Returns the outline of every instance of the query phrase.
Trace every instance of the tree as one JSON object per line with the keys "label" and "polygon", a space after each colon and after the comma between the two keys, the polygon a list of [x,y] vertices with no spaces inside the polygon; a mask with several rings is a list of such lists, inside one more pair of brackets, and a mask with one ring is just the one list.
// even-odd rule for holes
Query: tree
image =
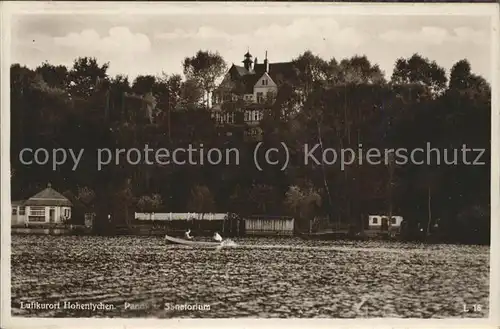
{"label": "tree", "polygon": [[192,212],[200,213],[204,214],[205,213],[213,212],[215,209],[215,203],[214,198],[211,192],[207,186],[201,185],[197,185],[191,190],[190,197],[188,201],[188,210]]}
{"label": "tree", "polygon": [[394,71],[391,78],[391,82],[395,84],[416,84],[426,87],[431,96],[435,97],[441,95],[446,88],[447,79],[446,76],[446,72],[443,68],[438,66],[436,62],[423,57],[418,54],[414,54],[413,56],[407,59],[400,58],[396,62]]}
{"label": "tree", "polygon": [[137,202],[137,205],[141,211],[156,211],[161,208],[161,207],[163,203],[161,195],[157,194],[152,194],[154,195],[145,195],[141,196]]}
{"label": "tree", "polygon": [[169,76],[167,74],[163,73],[161,77],[157,78],[157,82],[154,86],[156,91],[154,92],[158,94],[159,102],[163,110],[166,111],[167,109],[172,110],[176,109],[181,100],[182,85],[183,85],[182,77],[180,75],[176,74]]}
{"label": "tree", "polygon": [[156,77],[151,75],[139,75],[134,81],[132,85],[132,90],[133,92],[138,94],[143,95],[149,92],[152,92],[155,85],[157,81],[156,82]]}
{"label": "tree", "polygon": [[42,79],[46,82],[48,86],[57,88],[65,90],[68,86],[69,73],[67,67],[61,65],[55,66],[45,61],[43,64],[35,69],[35,73],[41,76]]}
{"label": "tree", "polygon": [[222,76],[225,73],[227,66],[221,55],[217,52],[204,51],[200,50],[196,54],[195,56],[185,58],[183,63],[184,73],[188,79],[195,81],[204,90],[205,94],[206,107],[209,107],[210,92],[216,87],[216,80]]}
{"label": "tree", "polygon": [[300,228],[304,229],[311,226],[309,225],[318,214],[318,211],[321,206],[322,200],[321,195],[311,187],[302,188],[298,186],[290,186],[285,195],[284,204],[289,213],[293,215],[297,221]]}
{"label": "tree", "polygon": [[313,54],[309,49],[302,54],[296,58],[292,61],[295,71],[294,84],[298,87],[302,89],[307,94],[313,86],[318,86],[326,82],[328,77],[329,67],[327,62],[318,56]]}
{"label": "tree", "polygon": [[239,185],[237,185],[232,192],[229,198],[230,202],[229,203],[230,210],[235,213],[243,214],[245,215],[249,214],[248,207],[248,196],[246,192],[249,192],[243,188]]}
{"label": "tree", "polygon": [[77,97],[88,97],[94,94],[100,84],[107,80],[107,71],[109,67],[109,63],[99,65],[96,58],[88,57],[81,57],[76,59],[69,73],[70,82],[69,83],[71,94]]}
{"label": "tree", "polygon": [[451,70],[450,76],[449,89],[465,89],[469,87],[469,80],[471,76],[471,67],[469,62],[465,59],[461,60],[454,64]]}
{"label": "tree", "polygon": [[109,113],[111,121],[126,122],[130,121],[131,119],[130,113],[127,113],[126,100],[125,95],[131,92],[130,82],[127,76],[123,75],[118,75],[110,80],[110,85],[109,89],[110,93],[110,113]]}
{"label": "tree", "polygon": [[95,192],[90,188],[86,186],[82,187],[78,187],[78,192],[76,198],[83,203],[88,206],[92,206],[95,200],[96,196]]}
{"label": "tree", "polygon": [[349,59],[345,59],[341,61],[337,70],[340,76],[338,80],[342,83],[347,84],[381,84],[385,83],[384,73],[381,70],[378,65],[372,65],[366,56],[354,56]]}
{"label": "tree", "polygon": [[128,227],[130,224],[130,209],[134,204],[136,199],[134,196],[131,184],[132,180],[127,178],[124,183],[121,184],[115,188],[116,193],[112,196],[113,214],[113,222],[116,224],[126,224]]}
{"label": "tree", "polygon": [[450,77],[449,90],[453,92],[454,91],[463,94],[467,94],[467,98],[472,99],[486,99],[490,98],[490,94],[491,90],[489,85],[485,79],[479,76],[475,75],[471,73],[471,67],[469,62],[465,59],[463,59],[454,64],[452,68],[450,73]]}
{"label": "tree", "polygon": [[179,104],[181,108],[187,109],[191,109],[198,108],[203,97],[203,90],[195,79],[188,79],[182,83],[180,90],[180,97]]}
{"label": "tree", "polygon": [[249,192],[248,199],[251,208],[263,214],[270,214],[277,210],[277,205],[276,201],[278,200],[277,193],[276,189],[272,186],[267,185],[263,184],[254,184]]}

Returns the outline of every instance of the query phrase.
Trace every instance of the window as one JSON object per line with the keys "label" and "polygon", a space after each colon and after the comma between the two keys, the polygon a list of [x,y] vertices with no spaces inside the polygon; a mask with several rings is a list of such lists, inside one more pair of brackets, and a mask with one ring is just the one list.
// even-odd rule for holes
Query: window
{"label": "window", "polygon": [[12,215],[17,215],[17,208],[18,207],[14,206],[12,208]]}
{"label": "window", "polygon": [[262,103],[263,101],[263,93],[261,92],[257,92],[257,101],[258,103]]}
{"label": "window", "polygon": [[378,218],[375,217],[372,219],[373,223],[374,224],[378,224]]}
{"label": "window", "polygon": [[30,216],[45,216],[45,207],[40,207],[34,206],[30,208]]}
{"label": "window", "polygon": [[254,110],[253,112],[252,110],[252,121],[260,121],[262,119],[263,115],[263,113],[262,112],[258,110]]}
{"label": "window", "polygon": [[266,85],[267,87],[268,83],[268,80],[267,79],[263,79],[262,81],[262,85]]}
{"label": "window", "polygon": [[70,216],[70,210],[71,209],[68,208],[64,209],[64,216],[65,218],[69,218]]}
{"label": "window", "polygon": [[392,217],[391,220],[391,224],[396,224],[397,222],[397,221],[396,217]]}
{"label": "window", "polygon": [[19,209],[19,215],[25,215],[25,207],[23,206],[22,205]]}
{"label": "window", "polygon": [[258,121],[258,111],[254,111],[256,110],[252,111],[252,121]]}
{"label": "window", "polygon": [[32,222],[45,222],[45,207],[33,206],[34,207],[30,207],[29,217],[29,221]]}
{"label": "window", "polygon": [[218,123],[222,123],[222,118],[220,113],[218,112],[216,112],[215,116],[217,124]]}

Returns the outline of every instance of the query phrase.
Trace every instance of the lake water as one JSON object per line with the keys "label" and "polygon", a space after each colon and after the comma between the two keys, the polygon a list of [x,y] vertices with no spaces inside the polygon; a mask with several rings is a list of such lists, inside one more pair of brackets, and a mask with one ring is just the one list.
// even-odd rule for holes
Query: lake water
{"label": "lake water", "polygon": [[[489,271],[489,246],[427,245],[390,242],[306,241],[294,238],[282,238],[236,239],[240,247],[217,250],[202,249],[168,244],[158,237],[97,237],[14,235],[12,239],[12,315],[59,317],[153,317],[158,318],[181,317],[317,317],[340,318],[386,317],[448,318],[453,317],[488,317]],[[48,304],[54,309],[26,307],[35,303]]]}

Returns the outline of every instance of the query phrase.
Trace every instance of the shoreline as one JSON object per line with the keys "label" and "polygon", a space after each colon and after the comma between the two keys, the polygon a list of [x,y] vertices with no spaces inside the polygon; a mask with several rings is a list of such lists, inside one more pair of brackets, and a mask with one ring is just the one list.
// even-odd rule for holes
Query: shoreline
{"label": "shoreline", "polygon": [[[264,235],[245,235],[237,237],[227,236],[226,239],[257,239],[261,240],[274,239],[281,239],[285,240],[300,239],[304,241],[314,241],[333,242],[344,241],[348,242],[379,241],[401,243],[419,243],[427,245],[435,245],[439,244],[472,246],[476,245],[481,246],[490,246],[490,243],[468,242],[441,240],[431,238],[423,239],[406,239],[398,237],[392,238],[381,236],[368,236],[363,238],[344,235],[335,236],[335,237],[330,236],[322,237],[321,234],[317,235],[313,234],[303,234],[285,235],[276,235],[272,234]],[[154,238],[163,237],[165,234],[161,232],[146,233],[142,232],[129,232],[118,234],[103,234],[91,233],[90,231],[84,232],[75,232],[68,228],[35,228],[22,230],[11,228],[11,236],[22,236],[31,235],[38,236],[42,235],[53,236],[85,236],[114,238],[123,237],[149,237]],[[209,235],[198,235],[203,238],[209,237]]]}

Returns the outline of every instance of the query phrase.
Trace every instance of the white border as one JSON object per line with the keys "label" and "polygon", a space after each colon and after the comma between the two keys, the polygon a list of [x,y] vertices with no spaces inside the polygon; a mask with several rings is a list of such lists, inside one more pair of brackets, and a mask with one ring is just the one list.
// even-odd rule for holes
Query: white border
{"label": "white border", "polygon": [[[500,223],[498,216],[500,209],[500,154],[499,149],[500,135],[499,126],[500,122],[499,93],[500,53],[499,42],[500,38],[499,4],[437,4],[341,3],[176,3],[112,2],[1,2],[0,6],[1,10],[1,92],[0,96],[1,106],[1,168],[1,214],[2,218],[1,233],[1,328],[57,328],[61,327],[80,328],[114,328],[134,327],[171,328],[202,328],[213,325],[218,328],[250,327],[255,326],[270,328],[283,326],[299,328],[312,325],[326,328],[335,325],[341,327],[363,326],[372,328],[393,327],[417,327],[427,328],[440,327],[461,328],[498,327],[500,320],[499,313],[493,310],[500,310],[500,243],[499,239]],[[248,15],[251,8],[252,14],[269,15],[288,15],[309,13],[313,15],[452,15],[483,16],[492,20],[492,85],[492,126],[491,171],[491,216],[490,293],[490,315],[488,319],[425,320],[419,319],[355,319],[351,320],[329,319],[233,319],[202,320],[186,319],[101,319],[89,318],[84,320],[73,318],[29,318],[11,317],[10,253],[11,240],[10,233],[10,107],[9,77],[10,65],[10,18],[12,14],[33,14],[37,13],[80,14],[98,14],[199,15],[226,14],[237,15]]]}

